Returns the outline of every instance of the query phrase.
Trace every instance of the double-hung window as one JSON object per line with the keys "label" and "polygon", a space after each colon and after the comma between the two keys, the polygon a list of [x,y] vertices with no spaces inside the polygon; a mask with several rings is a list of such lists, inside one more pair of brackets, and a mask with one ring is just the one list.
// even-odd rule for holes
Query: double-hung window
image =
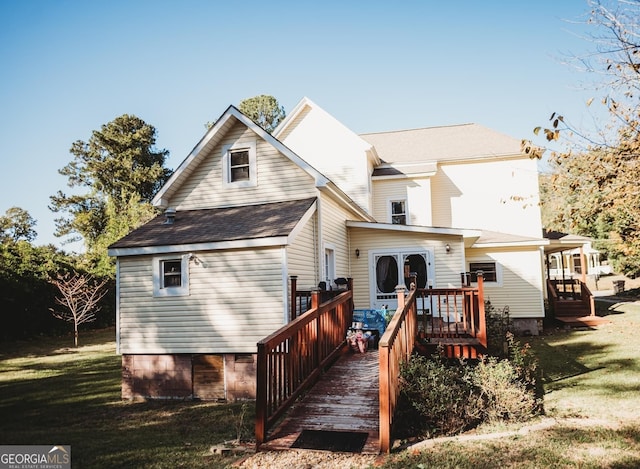
{"label": "double-hung window", "polygon": [[177,256],[156,257],[153,261],[153,282],[154,296],[158,297],[173,296],[185,296],[189,295],[189,255],[179,255]]}
{"label": "double-hung window", "polygon": [[391,223],[394,224],[406,225],[407,223],[406,200],[391,200],[390,205]]}
{"label": "double-hung window", "polygon": [[257,185],[257,172],[256,141],[250,141],[248,142],[237,142],[231,145],[224,145],[222,149],[222,158],[223,180],[224,184],[231,187],[252,187]]}

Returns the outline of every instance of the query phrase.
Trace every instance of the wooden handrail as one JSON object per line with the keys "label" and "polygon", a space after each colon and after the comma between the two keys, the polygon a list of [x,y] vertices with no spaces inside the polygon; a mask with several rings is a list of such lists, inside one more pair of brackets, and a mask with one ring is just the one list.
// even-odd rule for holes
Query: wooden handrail
{"label": "wooden handrail", "polygon": [[[477,288],[413,289],[405,299],[404,288],[398,289],[398,308],[379,343],[379,403],[380,407],[379,430],[380,452],[389,453],[391,448],[391,436],[394,415],[400,391],[400,368],[402,363],[410,360],[418,333],[418,314],[420,307],[418,300],[422,299],[423,320],[427,315],[426,301],[428,296],[430,326],[432,331],[439,331],[443,337],[453,337],[465,334],[477,339],[479,346],[486,350],[487,344],[487,337],[484,301],[483,276],[479,272]],[[434,316],[440,319],[445,317],[454,321],[438,321],[437,327],[433,320]],[[427,327],[424,322],[421,327]]]}
{"label": "wooden handrail", "polygon": [[303,314],[262,340],[257,345],[256,423],[255,427],[256,449],[265,441],[267,432],[279,417],[290,407],[300,394],[315,383],[323,370],[334,360],[346,343],[346,331],[351,324],[353,312],[352,290],[347,290],[321,305],[319,291],[312,294],[312,309]]}
{"label": "wooden handrail", "polygon": [[398,308],[386,330],[379,342],[379,404],[380,408],[379,425],[380,452],[390,453],[391,443],[391,434],[394,415],[400,391],[400,369],[401,363],[406,362],[410,359],[417,335],[416,290],[411,290],[405,302],[405,291],[403,287],[396,290],[398,297]]}

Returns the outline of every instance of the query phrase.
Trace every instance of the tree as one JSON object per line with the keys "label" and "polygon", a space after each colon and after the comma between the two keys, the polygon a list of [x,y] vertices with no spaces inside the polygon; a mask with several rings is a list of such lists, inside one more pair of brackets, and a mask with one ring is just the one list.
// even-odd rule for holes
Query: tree
{"label": "tree", "polygon": [[269,133],[272,133],[277,126],[286,116],[284,107],[280,106],[277,100],[273,96],[267,95],[261,95],[242,100],[239,105],[239,110],[244,114]]}
{"label": "tree", "polygon": [[74,273],[58,274],[56,279],[51,281],[58,289],[62,296],[57,296],[55,299],[56,304],[64,308],[60,311],[50,308],[52,313],[55,318],[68,322],[72,322],[74,327],[74,346],[78,347],[78,326],[84,323],[92,322],[96,320],[96,314],[100,309],[98,304],[107,291],[104,287],[107,281],[103,280],[99,282],[93,281],[88,275],[75,272]]}
{"label": "tree", "polygon": [[[79,235],[84,241],[88,257],[92,264],[110,262],[106,257],[104,236],[109,227],[122,225],[120,218],[128,220],[125,227],[117,233],[111,233],[112,237],[123,234],[145,222],[153,210],[150,204],[152,197],[170,176],[171,171],[164,166],[169,151],[155,149],[156,129],[137,117],[125,114],[102,126],[100,130],[94,131],[88,142],[77,140],[70,149],[74,159],[58,172],[68,178],[68,187],[82,189],[87,192],[68,195],[60,191],[51,198],[50,210],[64,215],[56,220],[56,236]],[[146,205],[145,209],[132,208],[131,203]],[[132,214],[141,214],[140,218],[132,219]]]}
{"label": "tree", "polygon": [[36,238],[37,234],[34,228],[36,222],[26,210],[18,207],[10,207],[5,213],[5,215],[0,217],[0,236],[2,240],[8,238],[16,242],[20,240],[31,242]]}
{"label": "tree", "polygon": [[604,95],[597,101],[592,99],[587,103],[600,102],[608,112],[611,121],[591,132],[576,128],[564,116],[553,113],[548,127],[535,128],[533,133],[543,132],[548,141],[560,140],[562,136],[568,150],[552,154],[549,159],[551,173],[543,177],[543,216],[549,228],[591,236],[598,240],[595,246],[606,251],[615,269],[628,275],[640,275],[640,191],[637,184],[640,179],[640,102],[637,98],[640,87],[640,0],[597,1],[592,0],[588,2],[591,9],[588,23],[596,28],[597,34],[589,38],[595,45],[595,53],[586,58],[576,57],[574,61],[583,66],[585,70],[600,74]]}

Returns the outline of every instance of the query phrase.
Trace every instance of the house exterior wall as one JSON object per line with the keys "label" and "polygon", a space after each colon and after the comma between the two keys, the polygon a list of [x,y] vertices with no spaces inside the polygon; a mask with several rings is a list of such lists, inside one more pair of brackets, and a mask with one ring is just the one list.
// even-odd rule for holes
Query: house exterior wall
{"label": "house exterior wall", "polygon": [[441,164],[432,180],[432,209],[434,226],[481,229],[524,236],[540,237],[542,232],[539,203],[539,194],[537,164],[535,160],[519,158],[489,161]]}
{"label": "house exterior wall", "polygon": [[[543,290],[544,291],[540,250],[531,247],[527,249],[483,249],[475,248],[467,250],[467,269],[470,262],[483,261],[495,261],[501,270],[501,278],[498,284],[488,282],[484,282],[485,299],[490,301],[495,308],[501,309],[508,305],[510,318],[517,321],[527,318],[544,318]],[[530,328],[529,332],[536,335],[538,331]]]}
{"label": "house exterior wall", "polygon": [[[178,210],[209,208],[273,202],[311,197],[317,194],[311,176],[242,124],[236,123],[197,168],[169,201],[168,205]],[[222,154],[224,145],[245,144],[256,143],[257,185],[254,187],[231,187],[223,183],[223,173]]]}
{"label": "house exterior wall", "polygon": [[349,236],[345,221],[354,217],[350,216],[350,212],[342,207],[334,200],[325,194],[320,197],[320,206],[321,266],[321,277],[324,281],[325,264],[324,253],[325,248],[329,248],[334,250],[335,258],[335,278],[328,279],[332,281],[339,277],[350,277],[349,255],[350,247]]}
{"label": "house exterior wall", "polygon": [[407,204],[408,220],[406,224],[422,226],[433,226],[431,208],[431,183],[430,178],[426,177],[420,178],[395,178],[375,179],[373,182],[373,215],[376,220],[383,223],[391,223],[390,200],[406,200]]}
{"label": "house exterior wall", "polygon": [[284,144],[299,155],[321,173],[325,175],[346,193],[361,207],[370,213],[371,209],[370,179],[369,162],[367,152],[371,145],[366,142],[339,122],[333,117],[318,107],[307,107],[301,111],[300,116],[292,121],[282,134],[276,135]]}
{"label": "house exterior wall", "polygon": [[283,293],[286,289],[283,277],[283,249],[278,247],[250,250],[234,250],[197,253],[198,264],[189,261],[189,296],[169,297],[153,297],[153,256],[126,257],[119,259],[119,349],[122,354],[241,353],[255,353],[255,343],[284,324],[284,304]]}
{"label": "house exterior wall", "polygon": [[[434,255],[432,260],[435,277],[433,284],[434,288],[454,287],[459,288],[461,284],[461,274],[464,264],[464,250],[461,237],[445,235],[430,235],[415,233],[397,232],[382,230],[350,228],[352,250],[351,257],[351,269],[354,285],[354,303],[356,309],[371,309],[371,286],[373,282],[370,252],[380,250],[399,250],[403,249],[432,250]],[[447,242],[452,248],[450,254],[446,253],[445,246]],[[359,258],[355,254],[355,249],[359,250]]]}
{"label": "house exterior wall", "polygon": [[287,260],[287,276],[297,276],[297,285],[299,290],[311,290],[318,286],[320,269],[319,265],[318,238],[318,212],[308,221],[290,245],[286,246]]}

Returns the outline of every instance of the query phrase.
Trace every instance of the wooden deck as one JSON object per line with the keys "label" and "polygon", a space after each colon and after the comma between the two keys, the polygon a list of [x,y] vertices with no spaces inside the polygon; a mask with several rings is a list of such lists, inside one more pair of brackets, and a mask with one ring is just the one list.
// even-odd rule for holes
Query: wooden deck
{"label": "wooden deck", "polygon": [[267,441],[262,444],[261,450],[285,450],[290,448],[303,430],[321,430],[365,432],[369,435],[361,453],[378,454],[380,450],[379,445],[379,355],[377,350],[370,350],[364,354],[345,352],[327,372],[322,376],[317,384],[293,406],[282,421],[268,435]]}

